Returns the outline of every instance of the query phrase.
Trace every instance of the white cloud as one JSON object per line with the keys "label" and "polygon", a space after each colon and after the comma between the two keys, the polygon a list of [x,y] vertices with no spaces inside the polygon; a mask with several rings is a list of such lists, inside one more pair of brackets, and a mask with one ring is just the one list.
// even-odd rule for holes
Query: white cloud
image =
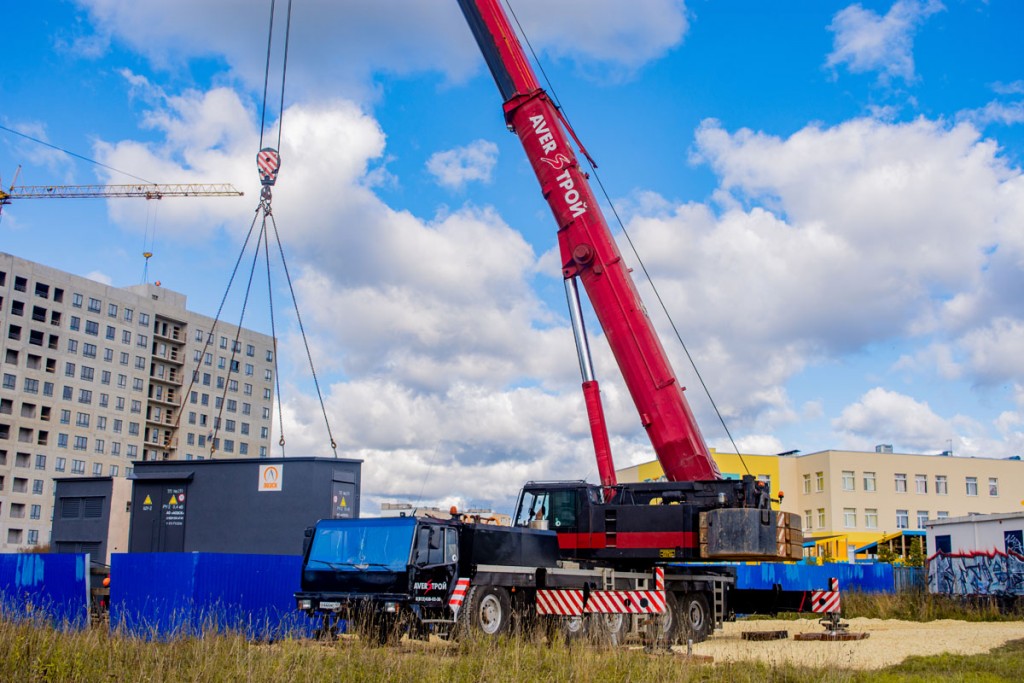
{"label": "white cloud", "polygon": [[109,286],[113,285],[112,278],[108,275],[99,271],[92,271],[85,275],[86,278],[105,285]]}
{"label": "white cloud", "polygon": [[987,325],[970,330],[959,339],[959,346],[966,355],[966,361],[974,376],[982,381],[993,382],[1003,382],[1009,377],[1024,378],[1024,320],[999,317],[994,319]]}
{"label": "white cloud", "polygon": [[487,183],[491,181],[494,167],[497,161],[498,151],[497,145],[487,140],[476,140],[468,145],[454,149],[433,153],[425,165],[429,173],[434,176],[440,185],[457,190],[464,188],[466,184],[472,181]]}
{"label": "white cloud", "polygon": [[1024,101],[1006,103],[997,101],[993,101],[978,109],[968,110],[958,113],[958,120],[966,120],[981,128],[992,123],[1004,125],[1012,125],[1024,123]]}
{"label": "white cloud", "polygon": [[915,69],[912,51],[914,32],[931,15],[945,8],[939,0],[897,0],[884,16],[857,4],[850,5],[837,13],[828,28],[835,34],[833,48],[826,60],[826,65],[831,68],[845,64],[851,73],[879,72],[879,79],[886,80],[896,78],[911,82],[915,77]]}
{"label": "white cloud", "polygon": [[[456,2],[429,0],[349,0],[343,3],[316,0],[294,4],[288,62],[288,101],[313,101],[343,96],[369,102],[378,94],[371,80],[374,73],[406,74],[437,70],[456,83],[483,68],[483,62]],[[102,47],[111,36],[149,58],[158,68],[175,69],[191,58],[224,57],[233,74],[252,93],[262,93],[269,17],[268,6],[241,0],[181,0],[171,4],[158,0],[75,0],[88,10],[98,33],[92,47]],[[682,40],[688,26],[683,0],[646,0],[624,3],[614,0],[566,0],[556,3],[521,0],[515,8],[536,49],[571,58],[598,59],[610,68],[632,70],[659,56]],[[285,27],[284,3],[278,3],[272,81],[277,84]]]}
{"label": "white cloud", "polygon": [[898,452],[936,453],[951,448],[954,455],[969,457],[1005,457],[1020,453],[1024,446],[1024,432],[1019,428],[1024,418],[1018,413],[1005,411],[988,426],[968,416],[960,415],[944,418],[935,413],[928,403],[900,393],[877,387],[863,394],[858,401],[846,407],[832,425],[843,436],[845,448],[868,450],[876,443],[892,443]]}
{"label": "white cloud", "polygon": [[909,396],[878,387],[866,392],[858,402],[847,406],[838,417],[832,421],[835,429],[850,436],[856,447],[864,449],[873,443],[895,443],[897,451],[918,452],[934,452],[943,450],[947,441],[956,437],[956,429],[947,421],[936,414],[926,402],[918,401]]}

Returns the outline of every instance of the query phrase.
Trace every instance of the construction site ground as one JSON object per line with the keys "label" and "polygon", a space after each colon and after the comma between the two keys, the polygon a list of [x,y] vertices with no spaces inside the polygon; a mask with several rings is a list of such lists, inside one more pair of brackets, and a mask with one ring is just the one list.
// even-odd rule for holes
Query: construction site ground
{"label": "construction site ground", "polygon": [[[693,655],[712,657],[714,662],[743,661],[758,661],[769,664],[787,663],[815,667],[833,667],[853,669],[880,669],[900,662],[912,655],[963,654],[982,654],[1009,641],[1024,638],[1024,621],[1006,622],[971,622],[951,620],[924,622],[854,618],[846,621],[851,632],[864,632],[870,635],[865,640],[830,642],[800,642],[793,639],[795,633],[825,631],[816,620],[740,620],[727,624],[708,641],[693,646]],[[773,631],[787,630],[790,636],[784,640],[752,641],[741,638],[744,631]],[[675,646],[674,652],[686,653],[686,646]]]}

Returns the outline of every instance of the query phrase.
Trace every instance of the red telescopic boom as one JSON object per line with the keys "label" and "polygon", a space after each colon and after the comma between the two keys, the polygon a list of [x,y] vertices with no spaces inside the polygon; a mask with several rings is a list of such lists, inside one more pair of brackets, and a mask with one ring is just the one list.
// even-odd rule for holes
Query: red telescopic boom
{"label": "red telescopic boom", "polygon": [[689,481],[721,478],[634,284],[570,143],[565,122],[538,82],[522,48],[497,0],[458,0],[503,98],[507,125],[519,137],[556,220],[564,278],[579,277],[584,286],[666,476],[669,481]]}

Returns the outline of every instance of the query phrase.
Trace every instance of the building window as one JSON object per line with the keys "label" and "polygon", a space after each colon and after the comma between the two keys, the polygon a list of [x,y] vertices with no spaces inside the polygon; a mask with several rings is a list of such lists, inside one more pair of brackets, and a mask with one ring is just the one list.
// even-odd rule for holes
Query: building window
{"label": "building window", "polygon": [[844,508],[844,528],[856,528],[856,508]]}
{"label": "building window", "polygon": [[111,455],[115,456],[119,456],[121,449],[121,443],[115,441],[111,443]]}
{"label": "building window", "polygon": [[815,492],[822,492],[824,489],[824,472],[820,471],[815,473]]}
{"label": "building window", "polygon": [[62,457],[57,457],[55,463],[55,470],[58,472],[64,472],[66,468],[66,458]]}
{"label": "building window", "polygon": [[133,318],[133,309],[126,307],[124,310],[124,320],[127,322],[131,322]]}
{"label": "building window", "polygon": [[30,508],[30,519],[37,520],[41,518],[41,504],[33,504]]}
{"label": "building window", "polygon": [[[137,446],[129,444],[126,448],[126,457],[131,458],[136,458],[138,451]],[[128,469],[133,469],[131,468],[125,468]]]}
{"label": "building window", "polygon": [[895,491],[898,493],[907,493],[907,475],[904,473],[896,473],[894,482],[895,484]]}
{"label": "building window", "polygon": [[998,488],[998,479],[994,477],[990,477],[988,480],[989,491],[989,495],[995,497],[999,495]]}
{"label": "building window", "polygon": [[978,496],[978,488],[977,477],[966,477],[966,496]]}
{"label": "building window", "polygon": [[876,491],[876,472],[864,472],[863,483],[864,481],[864,490],[873,492]]}
{"label": "building window", "polygon": [[44,480],[37,479],[33,481],[33,489],[32,493],[35,495],[42,495],[44,488]]}
{"label": "building window", "polygon": [[37,454],[35,462],[35,468],[39,470],[46,470],[46,456],[42,454]]}
{"label": "building window", "polygon": [[246,355],[250,357],[254,357],[255,350],[254,345],[250,344],[249,343],[246,347]]}
{"label": "building window", "polygon": [[917,529],[925,529],[925,524],[929,518],[929,513],[926,511],[917,510]]}
{"label": "building window", "polygon": [[98,336],[99,330],[99,325],[97,321],[86,320],[85,333],[92,336]]}
{"label": "building window", "polygon": [[4,373],[3,378],[3,388],[6,389],[12,390],[16,389],[16,377],[14,374]]}
{"label": "building window", "polygon": [[844,491],[853,491],[855,487],[855,477],[853,471],[842,471],[842,487]]}
{"label": "building window", "polygon": [[38,530],[30,529],[27,533],[27,543],[30,545],[38,545],[38,537],[39,533]]}
{"label": "building window", "polygon": [[80,330],[81,318],[77,316],[71,316],[69,323],[69,330],[76,331]]}
{"label": "building window", "polygon": [[244,442],[240,442],[239,445],[239,454],[243,455],[247,455],[248,453],[248,443]]}
{"label": "building window", "polygon": [[202,329],[196,329],[194,337],[194,341],[201,343],[203,342],[204,333]]}
{"label": "building window", "polygon": [[73,459],[71,472],[74,474],[84,474],[85,470],[85,462],[82,460]]}
{"label": "building window", "polygon": [[149,313],[140,313],[139,318],[139,324],[145,326],[149,324]]}
{"label": "building window", "polygon": [[917,494],[927,494],[927,475],[921,474],[917,474],[915,477],[915,490]]}
{"label": "building window", "polygon": [[[264,376],[266,381],[271,381],[273,376],[272,372],[269,368],[265,370],[265,374]],[[821,474],[823,473],[818,473]]]}
{"label": "building window", "polygon": [[[813,529],[813,515],[812,510],[805,510],[804,517],[804,525],[806,529]],[[264,447],[261,447],[261,457],[263,457],[262,454]]]}
{"label": "building window", "polygon": [[118,308],[117,304],[111,303],[108,306],[108,316],[111,317],[116,318],[118,314]]}
{"label": "building window", "polygon": [[131,331],[126,329],[122,331],[122,344],[131,344]]}
{"label": "building window", "polygon": [[896,509],[896,529],[909,529],[909,514],[907,510]]}
{"label": "building window", "polygon": [[99,454],[103,454],[105,451],[105,439],[96,439],[95,442],[94,449],[95,453]]}
{"label": "building window", "polygon": [[97,313],[101,311],[101,301],[98,299],[89,297],[88,310],[90,312],[97,312]]}
{"label": "building window", "polygon": [[273,360],[273,352],[272,350],[268,350],[266,351],[266,355],[265,357],[267,362],[272,362]]}
{"label": "building window", "polygon": [[66,449],[68,447],[69,435],[62,433],[58,433],[58,439],[57,444],[58,448],[62,448]]}
{"label": "building window", "polygon": [[826,523],[825,508],[817,508],[817,516],[818,528],[826,528]]}
{"label": "building window", "polygon": [[83,346],[83,356],[87,358],[96,358],[97,354],[97,347],[95,344],[85,343]]}
{"label": "building window", "polygon": [[948,495],[948,480],[946,475],[936,475],[935,480],[935,490],[936,494],[941,495]]}
{"label": "building window", "polygon": [[868,529],[878,529],[878,510],[869,508],[865,510],[865,527]]}
{"label": "building window", "polygon": [[117,477],[119,473],[119,465],[109,465],[109,477]]}
{"label": "building window", "polygon": [[936,517],[938,519],[947,519],[949,516],[949,512],[947,511],[938,511]]}
{"label": "building window", "polygon": [[83,451],[87,449],[88,441],[87,437],[83,436],[76,436],[74,442],[74,450]]}

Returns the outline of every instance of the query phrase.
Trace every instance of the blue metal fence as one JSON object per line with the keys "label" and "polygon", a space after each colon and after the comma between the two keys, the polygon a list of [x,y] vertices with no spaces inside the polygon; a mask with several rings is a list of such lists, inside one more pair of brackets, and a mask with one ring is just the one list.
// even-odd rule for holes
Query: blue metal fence
{"label": "blue metal fence", "polygon": [[288,634],[310,635],[315,624],[295,609],[293,593],[300,588],[301,556],[194,553],[132,553],[112,555],[110,624],[137,636],[157,639],[181,635],[196,635],[204,632],[234,630],[256,639],[276,639]]}
{"label": "blue metal fence", "polygon": [[770,589],[779,584],[782,590],[812,590],[828,588],[828,578],[838,578],[841,591],[856,590],[864,592],[890,592],[894,591],[893,566],[885,563],[866,564],[831,563],[820,565],[781,563],[763,563],[750,565],[737,565],[737,588],[746,589]]}
{"label": "blue metal fence", "polygon": [[0,605],[5,618],[42,618],[58,628],[83,628],[89,624],[89,576],[87,556],[83,554],[51,554],[20,553],[16,554],[0,554]]}

